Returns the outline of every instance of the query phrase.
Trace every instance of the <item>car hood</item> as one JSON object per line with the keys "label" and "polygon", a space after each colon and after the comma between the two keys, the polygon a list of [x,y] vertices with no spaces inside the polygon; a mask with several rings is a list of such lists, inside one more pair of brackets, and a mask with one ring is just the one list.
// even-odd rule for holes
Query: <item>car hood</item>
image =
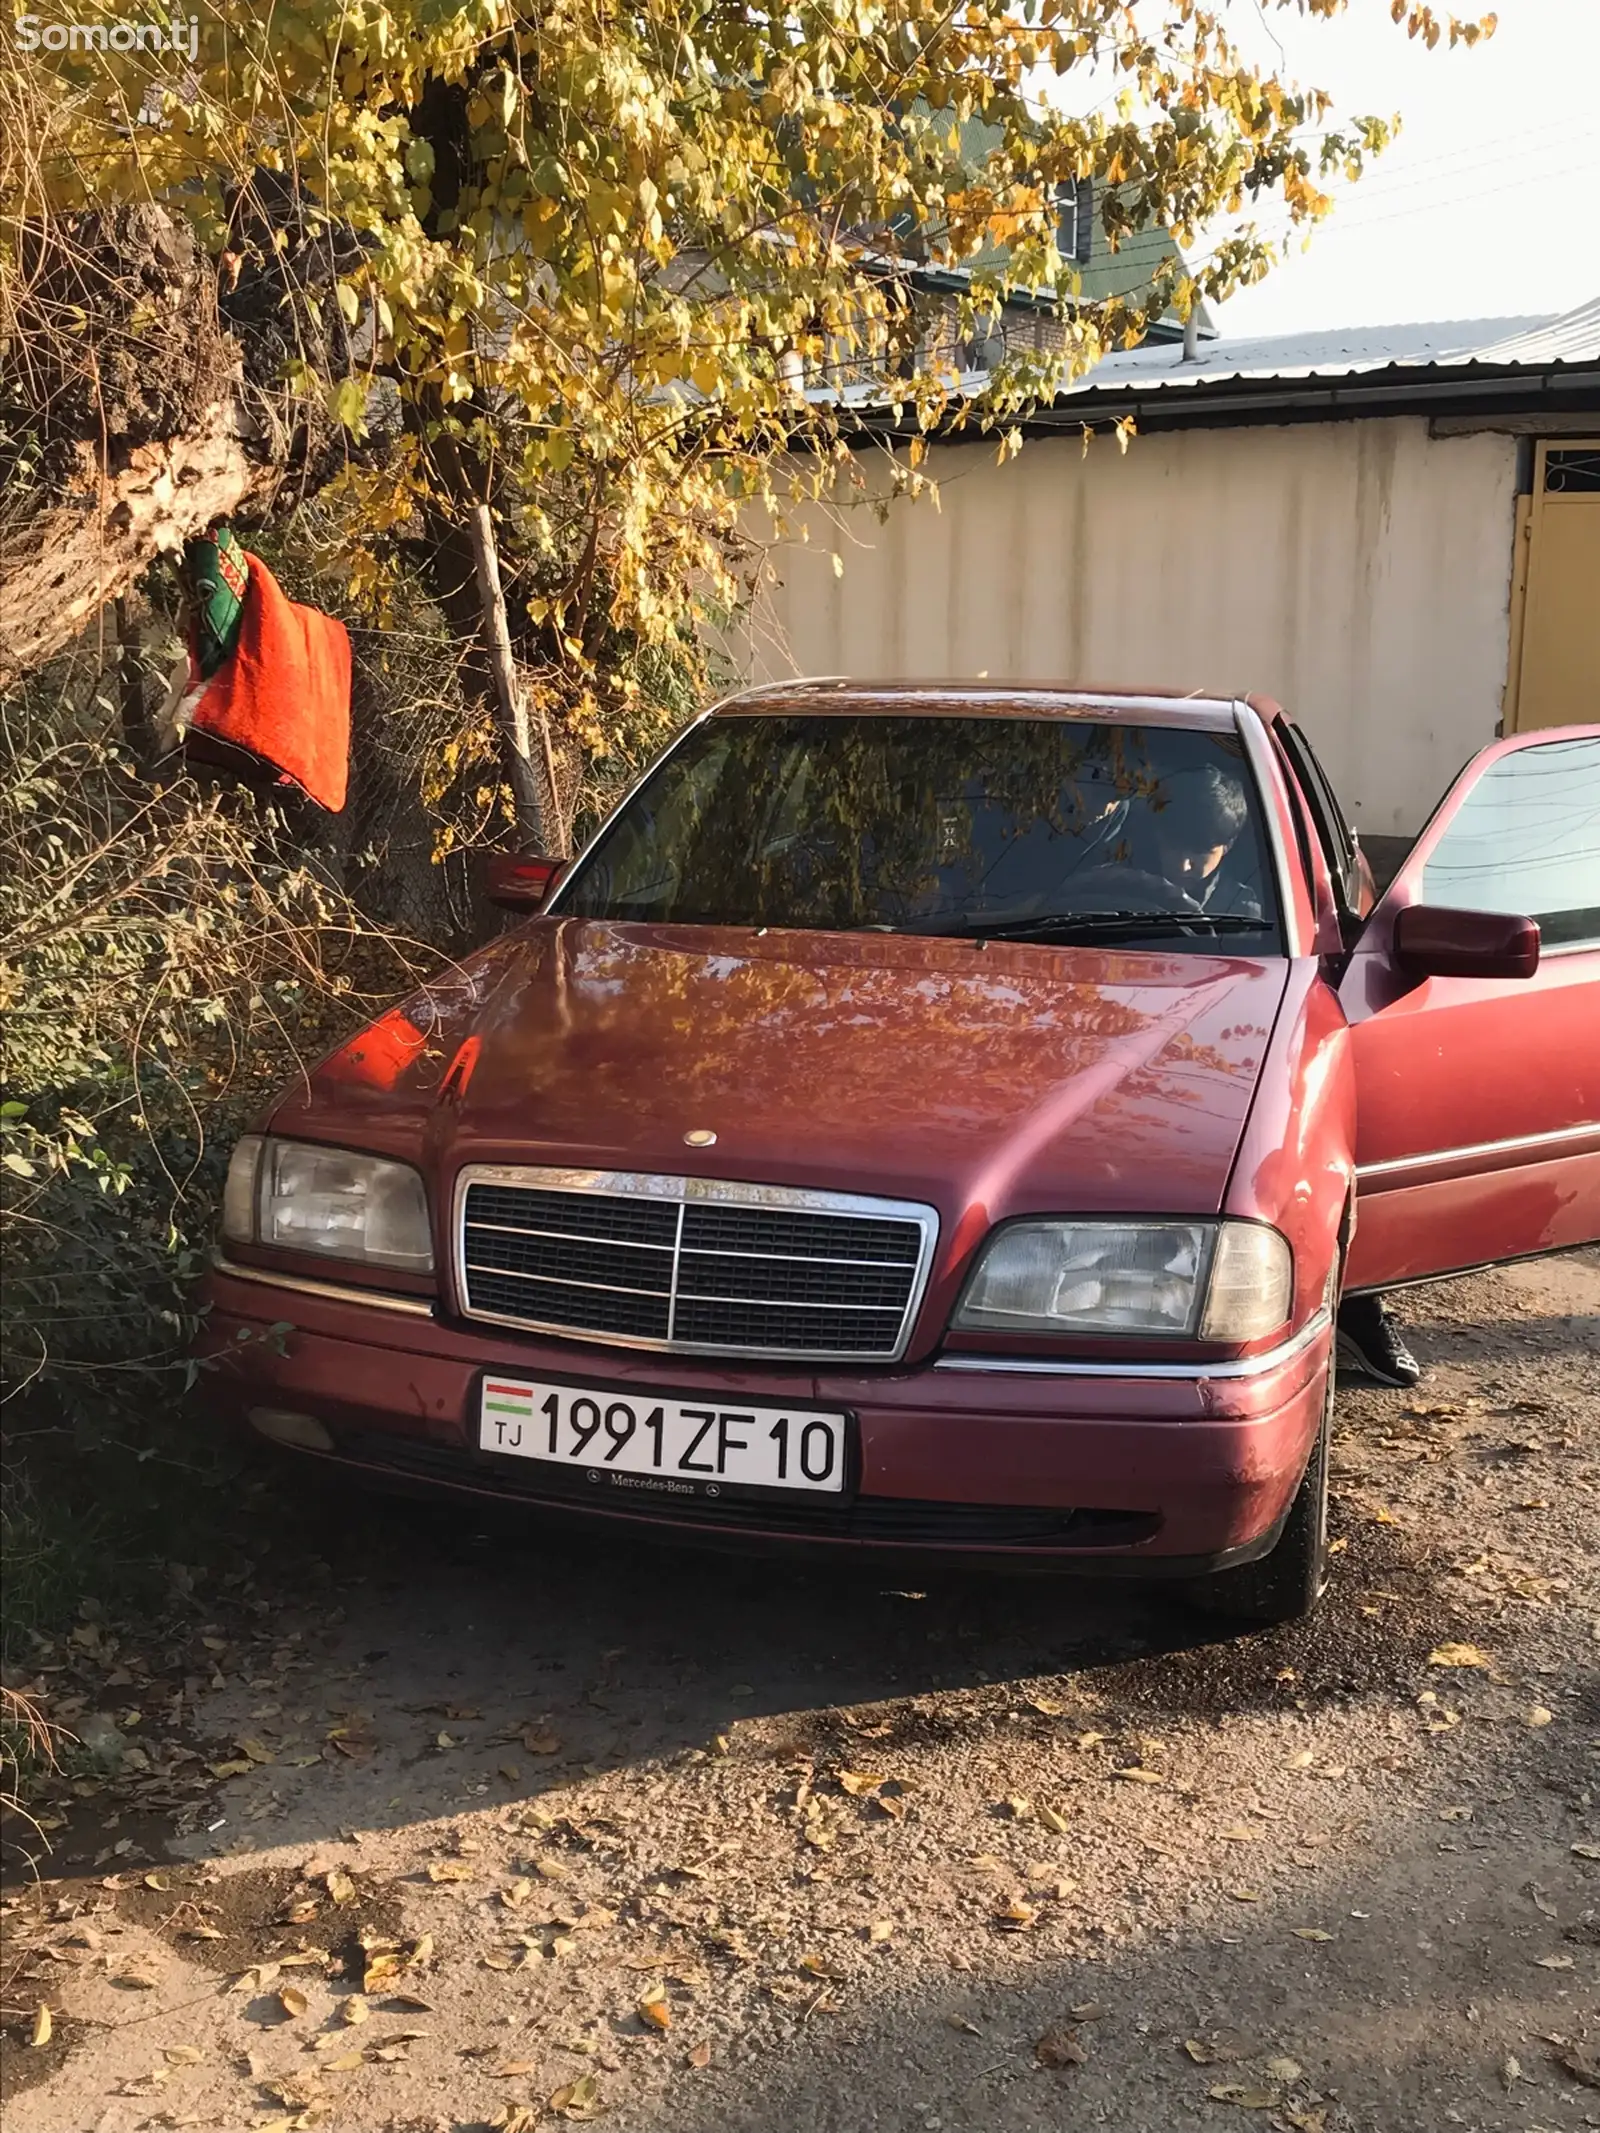
{"label": "car hood", "polygon": [[[412,1153],[445,1185],[465,1161],[689,1174],[914,1198],[939,1208],[946,1246],[1009,1214],[1043,1211],[1209,1213],[1219,1209],[1287,976],[1284,961],[903,936],[636,925],[554,917],[535,921],[408,1005],[401,1045],[368,1036],[330,1061],[278,1112],[277,1129]],[[706,1133],[715,1145],[691,1147],[685,1136]]]}

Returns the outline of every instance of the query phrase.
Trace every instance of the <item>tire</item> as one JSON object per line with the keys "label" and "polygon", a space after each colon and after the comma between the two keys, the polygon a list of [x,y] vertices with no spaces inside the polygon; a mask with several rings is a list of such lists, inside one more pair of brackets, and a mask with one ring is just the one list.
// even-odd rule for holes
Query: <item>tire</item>
{"label": "tire", "polygon": [[1195,1581],[1186,1594],[1191,1604],[1206,1613],[1264,1626],[1302,1620],[1314,1613],[1327,1585],[1329,1465],[1336,1373],[1331,1342],[1323,1407],[1315,1444],[1280,1535],[1271,1552],[1248,1564],[1216,1572]]}

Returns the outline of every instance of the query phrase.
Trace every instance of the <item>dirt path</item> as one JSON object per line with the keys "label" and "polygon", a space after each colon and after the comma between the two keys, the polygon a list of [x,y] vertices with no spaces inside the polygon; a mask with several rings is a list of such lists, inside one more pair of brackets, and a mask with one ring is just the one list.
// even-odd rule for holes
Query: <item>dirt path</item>
{"label": "dirt path", "polygon": [[48,2001],[55,2039],[36,2052],[7,2032],[8,2133],[326,2125],[392,2133],[591,2118],[644,2133],[1021,2133],[1068,2124],[1146,2133],[1261,2126],[1311,2133],[1555,2133],[1600,2123],[1600,1420],[1600,1253],[1422,1292],[1403,1305],[1430,1376],[1417,1396],[1349,1392],[1339,1403],[1336,1585],[1315,1628],[1228,1641],[1169,1604],[1120,1586],[959,1580],[893,1593],[878,1580],[525,1532],[413,1507],[362,1511],[317,1588],[291,1554],[258,1570],[259,1637],[220,1651],[196,1721],[224,1775],[174,1816],[128,1818],[111,1861],[58,1860],[38,1899],[13,1910],[11,2004]]}

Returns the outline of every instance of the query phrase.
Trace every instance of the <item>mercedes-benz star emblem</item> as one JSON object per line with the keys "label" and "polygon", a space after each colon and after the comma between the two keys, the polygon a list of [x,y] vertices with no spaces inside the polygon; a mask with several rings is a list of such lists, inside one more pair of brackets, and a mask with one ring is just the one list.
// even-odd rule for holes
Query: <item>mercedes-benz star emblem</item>
{"label": "mercedes-benz star emblem", "polygon": [[690,1147],[701,1148],[708,1148],[716,1144],[718,1137],[714,1130],[706,1128],[697,1128],[686,1132],[683,1136],[684,1143]]}

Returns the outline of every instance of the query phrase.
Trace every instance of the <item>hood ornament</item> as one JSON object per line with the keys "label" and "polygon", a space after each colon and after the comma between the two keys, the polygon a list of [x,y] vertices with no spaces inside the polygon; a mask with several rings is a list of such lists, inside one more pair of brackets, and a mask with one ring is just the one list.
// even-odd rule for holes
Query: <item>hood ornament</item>
{"label": "hood ornament", "polygon": [[706,1128],[697,1128],[686,1132],[683,1136],[684,1145],[696,1148],[708,1148],[716,1144],[718,1137],[714,1130]]}

